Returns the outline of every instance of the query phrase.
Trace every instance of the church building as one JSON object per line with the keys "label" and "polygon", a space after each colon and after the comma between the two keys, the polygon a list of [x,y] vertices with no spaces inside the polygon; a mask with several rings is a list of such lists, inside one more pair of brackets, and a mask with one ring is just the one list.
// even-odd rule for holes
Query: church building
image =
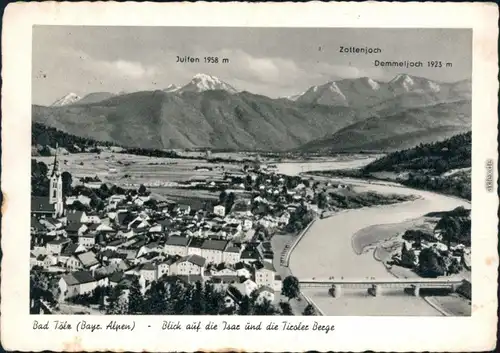
{"label": "church building", "polygon": [[64,215],[63,185],[61,174],[57,158],[57,146],[54,158],[54,163],[52,172],[49,179],[49,196],[32,196],[31,201],[31,211],[33,216],[44,217],[52,217],[56,218]]}

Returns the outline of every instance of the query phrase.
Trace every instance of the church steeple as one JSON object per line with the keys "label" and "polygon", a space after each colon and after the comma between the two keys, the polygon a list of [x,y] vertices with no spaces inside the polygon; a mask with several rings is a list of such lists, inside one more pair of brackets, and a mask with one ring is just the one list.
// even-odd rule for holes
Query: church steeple
{"label": "church steeple", "polygon": [[58,216],[62,215],[64,211],[63,195],[62,188],[62,177],[59,169],[57,157],[58,148],[58,144],[56,144],[56,150],[54,158],[54,164],[52,172],[50,177],[49,202],[50,204],[54,204],[55,211],[55,215]]}

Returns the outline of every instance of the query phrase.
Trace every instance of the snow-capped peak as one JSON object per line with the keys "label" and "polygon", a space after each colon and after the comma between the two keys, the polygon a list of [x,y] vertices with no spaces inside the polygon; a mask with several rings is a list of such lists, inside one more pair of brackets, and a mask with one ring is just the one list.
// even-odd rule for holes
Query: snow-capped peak
{"label": "snow-capped peak", "polygon": [[374,90],[378,90],[380,87],[380,86],[377,82],[370,78],[366,78],[366,81],[369,86]]}
{"label": "snow-capped peak", "polygon": [[230,85],[216,77],[209,75],[200,73],[196,74],[188,84],[180,89],[183,92],[189,91],[190,92],[201,92],[211,90],[224,90],[231,93],[236,93],[237,91]]}
{"label": "snow-capped peak", "polygon": [[435,92],[439,92],[441,89],[441,87],[436,83],[432,81],[428,81],[428,85],[431,91]]}
{"label": "snow-capped peak", "polygon": [[71,92],[55,101],[56,102],[52,103],[52,106],[63,106],[67,105],[72,104],[80,100],[83,97],[81,97],[76,94]]}
{"label": "snow-capped peak", "polygon": [[328,87],[329,90],[334,93],[340,96],[345,100],[346,98],[342,91],[340,89],[335,82],[331,82]]}
{"label": "snow-capped peak", "polygon": [[394,79],[389,82],[392,84],[396,84],[400,85],[407,91],[409,91],[415,83],[415,82],[411,76],[406,74],[398,74]]}
{"label": "snow-capped peak", "polygon": [[181,87],[178,86],[174,84],[172,84],[168,85],[165,89],[162,90],[165,92],[175,92],[179,90],[180,90]]}

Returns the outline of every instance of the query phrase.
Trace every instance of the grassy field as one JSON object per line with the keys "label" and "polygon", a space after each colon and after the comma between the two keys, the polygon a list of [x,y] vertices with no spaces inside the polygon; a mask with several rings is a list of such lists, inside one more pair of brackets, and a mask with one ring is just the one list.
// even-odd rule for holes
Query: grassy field
{"label": "grassy field", "polygon": [[[219,163],[210,163],[203,159],[194,160],[151,157],[109,152],[103,152],[99,154],[91,153],[72,154],[59,156],[61,170],[70,172],[75,180],[85,176],[92,177],[97,175],[103,182],[109,182],[119,185],[140,184],[153,183],[159,181],[168,186],[168,183],[186,181],[201,178],[222,177],[225,171],[235,171],[241,168],[239,164]],[[53,157],[38,157],[33,157],[38,161],[42,161],[52,169]],[[194,170],[202,167],[211,168],[211,170]]]}

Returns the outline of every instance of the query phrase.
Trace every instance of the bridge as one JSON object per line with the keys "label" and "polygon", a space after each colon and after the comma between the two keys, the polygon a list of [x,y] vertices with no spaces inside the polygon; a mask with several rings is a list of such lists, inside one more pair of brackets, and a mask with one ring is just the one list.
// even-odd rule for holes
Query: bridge
{"label": "bridge", "polygon": [[463,283],[463,279],[459,278],[440,279],[428,278],[396,278],[383,280],[371,279],[348,280],[340,279],[303,279],[299,280],[300,286],[302,288],[323,287],[328,289],[330,294],[335,297],[339,297],[341,294],[342,288],[348,288],[367,289],[369,294],[376,296],[381,294],[382,288],[394,288],[411,289],[415,296],[420,296],[420,288],[439,288],[450,289],[454,292]]}

